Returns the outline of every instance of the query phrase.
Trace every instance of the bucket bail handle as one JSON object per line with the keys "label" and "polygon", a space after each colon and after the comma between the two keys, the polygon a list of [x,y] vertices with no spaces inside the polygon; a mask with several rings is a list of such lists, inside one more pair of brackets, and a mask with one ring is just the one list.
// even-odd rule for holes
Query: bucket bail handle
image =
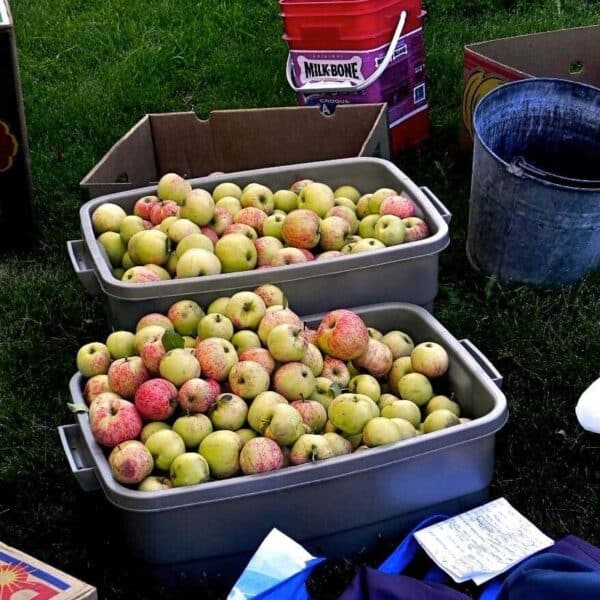
{"label": "bucket bail handle", "polygon": [[375,71],[365,80],[359,83],[354,83],[347,81],[327,81],[319,80],[309,81],[301,86],[296,86],[294,79],[292,59],[290,54],[288,54],[286,69],[286,75],[288,83],[295,92],[328,93],[335,92],[352,93],[361,91],[369,86],[377,80],[387,68],[393,57],[399,39],[405,26],[407,15],[406,11],[401,11],[398,23],[387,51],[382,61]]}
{"label": "bucket bail handle", "polygon": [[509,164],[508,171],[518,176],[527,175],[551,183],[568,187],[583,188],[588,188],[593,189],[600,188],[600,179],[580,179],[568,177],[555,173],[547,171],[530,163],[522,156],[515,156]]}

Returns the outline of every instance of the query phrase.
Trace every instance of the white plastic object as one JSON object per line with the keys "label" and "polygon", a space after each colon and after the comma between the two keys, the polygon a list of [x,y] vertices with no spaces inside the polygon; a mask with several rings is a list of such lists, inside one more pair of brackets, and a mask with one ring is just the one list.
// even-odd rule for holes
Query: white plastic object
{"label": "white plastic object", "polygon": [[580,397],[575,409],[577,418],[580,424],[584,429],[593,433],[600,433],[600,377],[586,389]]}

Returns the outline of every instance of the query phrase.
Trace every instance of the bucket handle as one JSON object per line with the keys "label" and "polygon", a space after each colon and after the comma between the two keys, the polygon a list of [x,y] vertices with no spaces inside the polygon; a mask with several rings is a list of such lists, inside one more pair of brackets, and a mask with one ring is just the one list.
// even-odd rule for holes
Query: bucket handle
{"label": "bucket handle", "polygon": [[326,81],[318,80],[306,82],[303,86],[296,86],[294,79],[293,68],[291,54],[288,54],[286,69],[286,75],[288,83],[293,90],[298,93],[310,92],[311,93],[329,93],[333,92],[354,93],[361,91],[369,86],[377,80],[387,68],[393,57],[399,39],[405,26],[407,15],[406,11],[402,11],[395,31],[387,51],[382,61],[376,70],[364,81],[357,84],[349,82],[337,81]]}
{"label": "bucket handle", "polygon": [[555,173],[549,172],[530,163],[522,156],[514,157],[509,166],[509,171],[517,175],[524,174],[547,182],[570,187],[595,189],[600,187],[600,179],[594,180],[581,179],[566,177]]}

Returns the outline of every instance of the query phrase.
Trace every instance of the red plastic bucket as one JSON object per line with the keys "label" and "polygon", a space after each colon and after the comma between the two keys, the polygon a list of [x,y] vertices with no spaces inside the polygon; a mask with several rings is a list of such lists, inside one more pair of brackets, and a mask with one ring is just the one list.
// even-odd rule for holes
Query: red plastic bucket
{"label": "red plastic bucket", "polygon": [[421,27],[421,0],[374,0],[326,1],[320,2],[304,0],[300,1],[280,0],[281,14],[283,20],[285,33],[284,38],[291,49],[318,50],[363,50],[372,49],[390,42],[402,10],[406,11],[407,17],[404,30],[407,33]]}
{"label": "red plastic bucket", "polygon": [[[410,31],[405,29],[408,18],[405,10],[397,13],[395,28],[389,33],[378,37],[369,36],[354,38],[351,43],[339,37],[335,40],[322,40],[327,48],[315,47],[299,38],[297,46],[290,46],[287,70],[288,83],[298,93],[298,100],[301,105],[318,105],[324,113],[331,113],[338,104],[387,102],[392,148],[394,154],[407,147],[416,145],[428,137],[429,129],[422,22],[423,12],[419,14],[418,27]],[[378,44],[372,44],[373,39],[384,41]],[[343,44],[343,48],[336,47]]]}

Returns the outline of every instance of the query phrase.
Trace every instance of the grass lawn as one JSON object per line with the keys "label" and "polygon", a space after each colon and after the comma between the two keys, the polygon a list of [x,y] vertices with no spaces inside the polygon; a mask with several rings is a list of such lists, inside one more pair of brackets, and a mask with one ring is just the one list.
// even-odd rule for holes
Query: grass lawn
{"label": "grass lawn", "polygon": [[[82,343],[107,336],[107,325],[101,300],[86,297],[68,262],[65,241],[78,237],[79,180],[118,137],[147,112],[194,110],[202,116],[217,108],[286,105],[296,102],[283,77],[286,52],[275,0],[11,0],[17,30],[32,157],[36,213],[40,227],[39,243],[31,254],[0,258],[0,538],[98,586],[102,598],[135,600],[167,597],[161,590],[145,588],[144,577],[126,562],[117,530],[101,523],[113,517],[102,494],[84,494],[70,475],[55,427],[73,420],[66,407],[68,379],[75,370],[75,352]],[[443,255],[440,293],[435,315],[458,337],[470,337],[502,371],[511,412],[510,421],[499,437],[494,495],[503,495],[552,537],[572,532],[600,545],[600,443],[577,427],[573,408],[579,395],[600,373],[600,278],[597,274],[572,287],[550,291],[521,287],[505,289],[470,270],[465,254],[470,159],[460,153],[455,142],[460,109],[463,44],[473,41],[599,22],[600,5],[592,0],[518,0],[508,7],[499,0],[431,0],[427,1],[426,43],[433,125],[433,141],[398,162],[418,183],[430,186],[453,212],[451,248]],[[374,563],[390,546],[382,547],[351,562],[338,560],[320,569],[310,584],[316,598],[334,598],[351,579],[355,562]],[[225,590],[213,585],[194,597],[219,598]]]}

